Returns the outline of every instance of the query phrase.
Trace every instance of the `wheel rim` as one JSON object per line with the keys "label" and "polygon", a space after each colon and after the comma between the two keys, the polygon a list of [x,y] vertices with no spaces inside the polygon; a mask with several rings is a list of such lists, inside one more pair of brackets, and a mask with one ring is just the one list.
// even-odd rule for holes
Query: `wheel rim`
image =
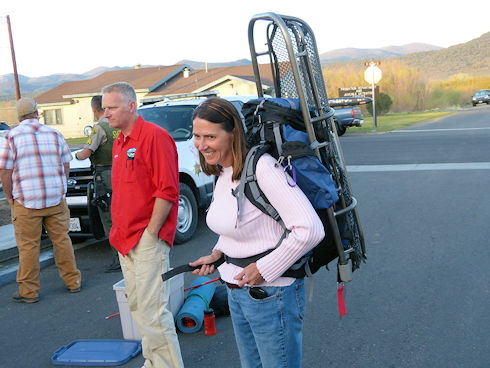
{"label": "wheel rim", "polygon": [[192,223],[193,218],[192,207],[190,200],[184,196],[180,196],[179,199],[178,215],[177,224],[177,230],[182,233],[188,231]]}

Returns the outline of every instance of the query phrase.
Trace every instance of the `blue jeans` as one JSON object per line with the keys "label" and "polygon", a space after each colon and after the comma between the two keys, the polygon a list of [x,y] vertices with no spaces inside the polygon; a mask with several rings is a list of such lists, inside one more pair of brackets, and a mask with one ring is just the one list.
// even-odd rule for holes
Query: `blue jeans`
{"label": "blue jeans", "polygon": [[228,289],[228,301],[236,340],[242,368],[278,368],[282,367],[295,368],[301,367],[302,355],[302,329],[305,310],[305,292],[303,279],[298,279],[288,287],[261,287],[269,296],[263,299],[254,299],[249,293],[250,288],[246,287],[238,289]]}

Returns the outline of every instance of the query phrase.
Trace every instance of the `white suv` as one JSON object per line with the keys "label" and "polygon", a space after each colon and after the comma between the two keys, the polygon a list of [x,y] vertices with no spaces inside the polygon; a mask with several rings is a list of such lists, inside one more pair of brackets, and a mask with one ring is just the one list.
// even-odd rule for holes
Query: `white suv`
{"label": "white suv", "polygon": [[[212,197],[214,178],[206,175],[201,171],[200,166],[198,152],[193,143],[192,128],[192,116],[196,107],[206,99],[204,98],[159,102],[143,105],[138,108],[138,113],[146,120],[154,123],[166,129],[176,142],[179,159],[179,168],[180,190],[178,218],[175,244],[183,243],[191,239],[197,227],[198,221],[198,208],[209,206]],[[76,199],[68,197],[69,206],[72,211],[71,220],[76,225],[80,221],[83,225],[72,226],[70,235],[77,236],[77,230],[80,236],[85,233],[84,229],[90,228],[96,238],[100,237],[101,228],[96,211],[92,210],[90,204],[88,206],[90,217],[85,209],[85,216],[79,215],[76,210],[80,211],[80,207],[70,206],[70,202]],[[240,113],[244,103],[257,96],[232,96],[234,97],[223,97],[232,102]],[[79,178],[83,177],[79,168],[71,167],[70,172],[79,173]],[[89,165],[88,159],[83,166]],[[69,184],[68,195],[70,195],[70,182]],[[90,193],[90,185],[88,185],[88,193]],[[79,216],[79,221],[75,220]]]}
{"label": "white suv", "polygon": [[[176,142],[179,158],[180,195],[176,237],[175,242],[180,243],[190,240],[196,229],[198,221],[198,208],[208,206],[212,198],[214,178],[206,175],[201,171],[200,166],[198,152],[193,143],[192,128],[192,116],[196,107],[203,102],[205,98],[174,101],[165,101],[141,106],[137,112],[146,120],[152,122],[166,129]],[[225,98],[234,104],[239,112],[245,102],[255,97],[253,96],[234,96]]]}

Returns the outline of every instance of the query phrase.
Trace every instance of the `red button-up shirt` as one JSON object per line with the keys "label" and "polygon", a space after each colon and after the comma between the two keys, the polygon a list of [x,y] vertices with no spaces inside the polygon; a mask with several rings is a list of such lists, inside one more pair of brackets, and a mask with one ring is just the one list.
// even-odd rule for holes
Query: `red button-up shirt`
{"label": "red button-up shirt", "polygon": [[113,143],[113,151],[112,182],[113,193],[111,209],[112,215],[112,226],[109,239],[112,246],[124,255],[137,245],[150,220],[156,197],[161,198],[174,203],[159,233],[159,238],[165,241],[172,246],[175,237],[178,208],[179,189],[178,156],[175,142],[165,129],[146,121],[139,116],[131,132],[125,139],[121,132]]}

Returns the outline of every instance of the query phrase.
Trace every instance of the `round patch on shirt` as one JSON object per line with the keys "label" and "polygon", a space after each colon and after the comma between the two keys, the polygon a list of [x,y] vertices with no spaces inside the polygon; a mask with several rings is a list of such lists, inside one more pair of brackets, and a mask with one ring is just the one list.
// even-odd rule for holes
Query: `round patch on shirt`
{"label": "round patch on shirt", "polygon": [[135,155],[136,149],[137,148],[129,148],[127,151],[127,155],[128,159],[132,160],[132,158],[133,160]]}

